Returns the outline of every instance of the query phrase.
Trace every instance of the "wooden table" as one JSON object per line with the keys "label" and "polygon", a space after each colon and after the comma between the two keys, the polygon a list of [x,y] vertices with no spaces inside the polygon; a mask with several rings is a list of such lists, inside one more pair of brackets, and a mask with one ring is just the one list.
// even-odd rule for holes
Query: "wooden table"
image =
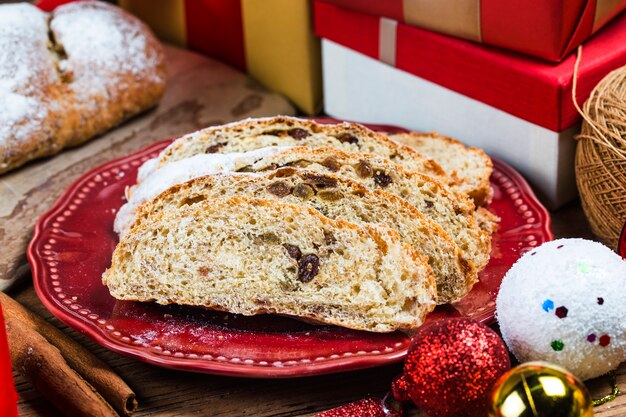
{"label": "wooden table", "polygon": [[[170,48],[170,81],[168,93],[158,109],[138,118],[95,141],[51,159],[32,164],[14,174],[0,178],[0,243],[4,247],[0,257],[0,273],[10,274],[21,273],[26,274],[24,248],[35,220],[73,179],[90,167],[136,150],[155,140],[233,119],[277,113],[293,114],[291,106],[281,97],[265,92],[250,81],[225,66],[189,53]],[[255,380],[179,372],[152,366],[108,351],[60,323],[40,303],[31,284],[26,281],[10,294],[87,347],[119,373],[137,393],[141,405],[135,416],[293,416],[310,415],[361,398],[367,394],[382,395],[388,389],[391,379],[401,371],[401,364],[347,373],[288,380]],[[592,237],[579,205],[575,202],[553,214],[554,232],[557,237]],[[62,416],[26,381],[15,373],[21,416]],[[613,416],[626,415],[626,396],[620,396],[616,401],[595,409],[597,416]],[[595,398],[610,392],[605,377],[588,383]],[[618,384],[626,392],[626,365],[618,370]],[[411,415],[422,415],[415,410]]]}

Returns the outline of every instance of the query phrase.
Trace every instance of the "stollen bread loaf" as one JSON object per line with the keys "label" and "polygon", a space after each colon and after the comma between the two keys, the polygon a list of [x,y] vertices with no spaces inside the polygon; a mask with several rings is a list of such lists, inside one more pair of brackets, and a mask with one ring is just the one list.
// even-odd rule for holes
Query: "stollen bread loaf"
{"label": "stollen bread loaf", "polygon": [[123,238],[114,251],[111,266],[103,275],[103,281],[114,297],[122,300],[153,301],[162,304],[172,303],[204,307],[248,315],[263,313],[283,314],[356,329],[380,332],[417,328],[436,304],[436,286],[430,267],[411,246],[403,243],[397,232],[383,226],[357,225],[338,219],[330,220],[312,208],[275,201],[238,197],[208,200],[161,212],[149,221],[133,229]]}
{"label": "stollen bread loaf", "polygon": [[198,154],[188,158],[170,162],[151,172],[152,163],[147,162],[148,174],[140,173],[141,180],[135,188],[130,191],[129,202],[120,209],[115,222],[115,230],[122,235],[132,223],[135,209],[142,203],[149,200],[173,185],[197,177],[221,171],[256,172],[275,169],[279,167],[302,167],[322,173],[337,174],[359,182],[370,189],[379,189],[399,196],[414,206],[428,218],[439,224],[450,236],[462,251],[465,259],[471,262],[479,272],[488,264],[490,252],[490,234],[480,229],[476,223],[474,205],[470,199],[452,191],[430,177],[406,170],[401,166],[377,155],[345,152],[332,148],[290,147],[292,148],[262,148],[248,153],[236,154]]}
{"label": "stollen bread loaf", "polygon": [[199,154],[245,152],[270,146],[291,146],[330,147],[349,152],[360,152],[376,154],[401,165],[410,170],[432,176],[447,184],[450,180],[443,169],[435,162],[421,155],[409,147],[393,142],[385,135],[373,131],[359,124],[345,122],[340,124],[321,124],[314,121],[284,116],[268,118],[249,119],[221,126],[211,127],[183,136],[165,149],[160,155],[159,166]]}
{"label": "stollen bread loaf", "polygon": [[477,206],[484,206],[490,203],[493,192],[491,188],[489,179],[493,170],[493,163],[483,150],[475,147],[468,147],[459,141],[433,133],[421,133],[412,132],[408,133],[388,134],[392,140],[408,146],[427,157],[432,159],[438,163],[452,179],[454,188],[469,195],[475,202]]}
{"label": "stollen bread loaf", "polygon": [[54,154],[66,147],[77,145],[113,127],[128,118],[155,105],[163,94],[165,83],[164,55],[161,46],[147,27],[136,18],[116,7],[104,2],[76,2],[58,7],[50,15],[27,3],[0,5],[0,173],[13,169],[33,159]]}
{"label": "stollen bread loaf", "polygon": [[357,224],[382,224],[397,231],[403,240],[425,257],[433,271],[437,285],[438,303],[443,304],[456,301],[466,295],[477,280],[477,273],[471,262],[466,261],[457,246],[438,224],[428,219],[411,205],[395,195],[379,190],[369,190],[357,182],[335,175],[327,175],[300,168],[281,168],[275,171],[262,172],[257,174],[216,174],[198,178],[170,188],[141,207],[133,228],[139,226],[164,210],[176,210],[182,207],[217,198],[239,196],[269,200],[274,199],[285,203],[309,206],[331,219],[341,219]]}

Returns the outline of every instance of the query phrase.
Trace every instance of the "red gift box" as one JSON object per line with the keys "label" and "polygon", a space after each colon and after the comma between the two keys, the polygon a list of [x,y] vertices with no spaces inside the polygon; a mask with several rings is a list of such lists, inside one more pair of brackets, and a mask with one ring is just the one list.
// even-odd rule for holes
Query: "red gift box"
{"label": "red gift box", "polygon": [[[556,132],[560,132],[576,124],[580,119],[572,100],[572,86],[575,58],[573,54],[558,64],[551,64],[526,56],[446,36],[386,19],[350,11],[322,1],[315,0],[315,28],[318,35],[373,58],[382,60],[400,69],[528,121]],[[587,98],[593,88],[609,71],[626,64],[626,16],[621,16],[585,44],[577,78],[577,98],[580,105]]]}
{"label": "red gift box", "polygon": [[556,62],[562,59],[626,8],[626,0],[545,0],[539,1],[517,0],[374,0],[367,1],[357,0],[326,0],[330,3],[354,11],[387,18],[437,32],[520,52]]}

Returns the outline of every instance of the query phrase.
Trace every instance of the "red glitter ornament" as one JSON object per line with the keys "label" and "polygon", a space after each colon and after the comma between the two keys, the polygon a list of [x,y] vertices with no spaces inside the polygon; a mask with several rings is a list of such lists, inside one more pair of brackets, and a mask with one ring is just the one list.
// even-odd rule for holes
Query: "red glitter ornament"
{"label": "red glitter ornament", "polygon": [[410,396],[410,386],[404,374],[396,376],[392,382],[391,388],[391,392],[394,398],[398,401],[402,402],[411,401]]}
{"label": "red glitter ornament", "polygon": [[490,391],[500,376],[510,369],[510,362],[505,344],[495,332],[486,326],[467,318],[455,318],[435,321],[422,327],[412,339],[413,343],[408,353],[404,368],[404,373],[393,380],[390,393],[384,399],[368,398],[351,403],[316,415],[316,417],[401,417],[403,413],[401,404],[395,404],[391,396],[400,402],[412,400],[419,408],[431,417],[484,417],[487,411]]}
{"label": "red glitter ornament", "polygon": [[410,397],[417,406],[431,417],[482,417],[486,414],[489,393],[497,379],[510,368],[510,362],[506,347],[500,337],[488,327],[468,318],[457,318],[437,321],[422,327],[413,338],[413,343],[407,357],[404,368],[404,375],[409,386]]}

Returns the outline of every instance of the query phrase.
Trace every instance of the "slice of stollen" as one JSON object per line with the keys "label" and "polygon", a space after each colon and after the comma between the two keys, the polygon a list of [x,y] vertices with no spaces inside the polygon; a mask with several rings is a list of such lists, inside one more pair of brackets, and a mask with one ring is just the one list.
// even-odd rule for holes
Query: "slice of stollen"
{"label": "slice of stollen", "polygon": [[457,246],[439,225],[423,215],[413,206],[395,195],[379,190],[369,190],[359,183],[340,176],[323,174],[300,168],[281,168],[275,171],[262,172],[257,174],[216,174],[198,178],[172,187],[141,207],[133,227],[138,227],[162,211],[171,210],[217,198],[239,196],[276,200],[287,203],[312,207],[331,219],[342,219],[357,224],[383,224],[397,231],[405,242],[409,244],[426,257],[435,277],[439,304],[457,301],[470,291],[477,279],[477,273],[471,262],[466,261]]}
{"label": "slice of stollen", "polygon": [[235,197],[203,201],[174,210],[166,210],[128,233],[114,251],[111,266],[103,275],[103,281],[116,299],[198,306],[248,315],[267,313],[284,314],[356,329],[380,332],[417,328],[436,304],[436,286],[430,267],[412,247],[403,243],[396,231],[380,226],[358,226],[340,219],[331,220],[311,208],[269,200]]}
{"label": "slice of stollen", "polygon": [[421,133],[412,132],[388,135],[392,140],[410,147],[423,155],[436,161],[454,181],[453,188],[466,193],[473,199],[478,206],[484,206],[490,203],[493,193],[490,184],[489,179],[493,170],[493,164],[490,158],[481,149],[474,147],[468,147],[461,142],[448,137],[439,135],[435,133]]}
{"label": "slice of stollen", "polygon": [[437,163],[421,155],[409,147],[396,143],[383,134],[375,132],[359,124],[346,122],[338,124],[321,124],[314,121],[284,116],[270,118],[250,119],[220,126],[210,127],[184,136],[174,142],[161,153],[158,166],[199,154],[245,152],[270,146],[291,146],[330,147],[349,152],[362,152],[380,155],[409,169],[437,178],[442,182],[448,184],[451,180]]}

